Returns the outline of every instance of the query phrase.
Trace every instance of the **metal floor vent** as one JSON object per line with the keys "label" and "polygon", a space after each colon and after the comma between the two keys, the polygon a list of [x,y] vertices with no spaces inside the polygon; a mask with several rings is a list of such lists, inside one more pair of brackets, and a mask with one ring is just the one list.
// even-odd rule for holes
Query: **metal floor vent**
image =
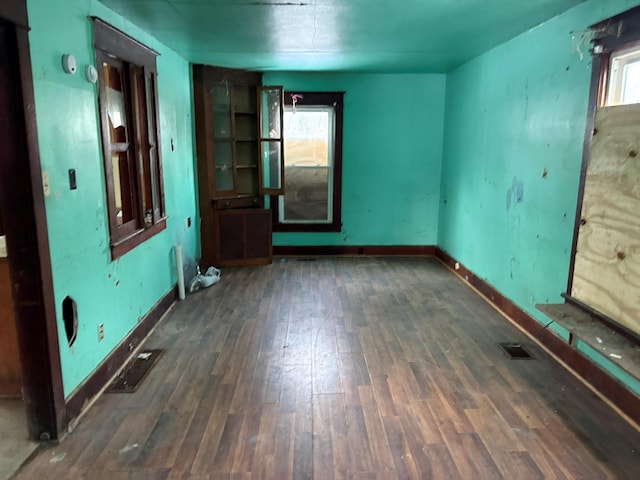
{"label": "metal floor vent", "polygon": [[153,349],[151,350],[145,350],[137,354],[106,389],[104,393],[132,393],[136,391],[138,387],[156,362],[164,350],[160,349]]}
{"label": "metal floor vent", "polygon": [[504,343],[498,343],[508,357],[512,359],[533,359],[534,357],[526,351],[524,347],[520,343],[514,342],[508,342]]}

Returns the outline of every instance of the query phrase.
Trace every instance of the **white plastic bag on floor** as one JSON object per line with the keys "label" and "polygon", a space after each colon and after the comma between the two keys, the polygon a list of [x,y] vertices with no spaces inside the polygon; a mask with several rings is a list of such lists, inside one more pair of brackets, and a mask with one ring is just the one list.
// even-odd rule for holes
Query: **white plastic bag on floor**
{"label": "white plastic bag on floor", "polygon": [[198,265],[197,270],[197,274],[190,283],[189,292],[193,293],[194,292],[204,288],[207,288],[216,283],[220,280],[221,274],[220,270],[212,266],[208,268],[204,274],[201,273]]}

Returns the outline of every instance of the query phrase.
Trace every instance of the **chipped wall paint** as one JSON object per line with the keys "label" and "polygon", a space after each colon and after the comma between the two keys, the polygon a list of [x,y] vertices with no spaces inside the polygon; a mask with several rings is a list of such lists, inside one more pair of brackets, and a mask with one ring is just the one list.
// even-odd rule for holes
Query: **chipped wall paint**
{"label": "chipped wall paint", "polygon": [[[591,68],[586,30],[589,25],[635,6],[636,0],[612,0],[607,2],[591,0],[468,62],[448,75],[438,245],[545,325],[551,321],[534,307],[536,303],[562,302],[561,293],[566,291],[581,166]],[[640,384],[637,379],[625,376],[606,359],[583,348],[582,352],[637,393]],[[548,327],[566,337],[564,329],[553,324]]]}
{"label": "chipped wall paint", "polygon": [[411,74],[386,75],[378,74],[337,74],[266,73],[263,80],[264,84],[281,84],[288,90],[333,91],[345,91],[344,106],[343,182],[342,189],[342,231],[334,233],[275,233],[273,238],[274,245],[436,245],[437,231],[445,89],[445,75]]}
{"label": "chipped wall paint", "polygon": [[[195,189],[189,65],[185,60],[95,0],[27,0],[31,30],[29,34],[36,101],[35,105],[42,169],[48,173],[51,193],[45,198],[64,389],[65,398],[95,369],[176,282],[174,266],[173,245],[181,242],[187,255],[195,257],[198,245],[196,228],[185,231],[182,220],[188,216],[195,218]],[[86,65],[95,63],[90,15],[98,16],[158,51],[158,83],[166,210],[169,216],[166,230],[115,261],[111,261],[110,255],[96,85],[86,82],[83,71]],[[68,348],[62,318],[62,301],[67,294],[77,302],[79,328],[75,344]],[[64,74],[60,61],[63,53],[71,53],[76,57],[79,69],[75,75]],[[69,190],[67,171],[72,167],[76,170],[77,190]],[[98,326],[104,324],[105,340],[98,342]]]}

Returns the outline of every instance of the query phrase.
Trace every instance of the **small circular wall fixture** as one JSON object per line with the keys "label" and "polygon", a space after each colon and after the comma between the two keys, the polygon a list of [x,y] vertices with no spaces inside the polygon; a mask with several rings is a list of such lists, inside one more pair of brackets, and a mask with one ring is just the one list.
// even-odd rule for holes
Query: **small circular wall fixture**
{"label": "small circular wall fixture", "polygon": [[63,69],[66,73],[72,74],[76,74],[75,73],[77,69],[77,63],[75,57],[71,54],[64,54],[62,57],[61,61]]}
{"label": "small circular wall fixture", "polygon": [[85,69],[85,76],[86,78],[89,83],[96,83],[98,76],[96,68],[92,65],[87,65]]}

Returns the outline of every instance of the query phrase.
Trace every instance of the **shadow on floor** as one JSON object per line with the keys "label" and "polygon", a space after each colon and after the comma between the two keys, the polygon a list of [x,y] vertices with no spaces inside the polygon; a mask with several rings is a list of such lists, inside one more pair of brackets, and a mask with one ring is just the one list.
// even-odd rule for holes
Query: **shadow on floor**
{"label": "shadow on floor", "polygon": [[24,404],[22,400],[18,398],[0,398],[0,436],[2,440],[0,443],[0,480],[5,480],[10,478],[22,464],[35,450],[38,446],[37,442],[28,440],[28,433],[26,423],[26,417]]}

